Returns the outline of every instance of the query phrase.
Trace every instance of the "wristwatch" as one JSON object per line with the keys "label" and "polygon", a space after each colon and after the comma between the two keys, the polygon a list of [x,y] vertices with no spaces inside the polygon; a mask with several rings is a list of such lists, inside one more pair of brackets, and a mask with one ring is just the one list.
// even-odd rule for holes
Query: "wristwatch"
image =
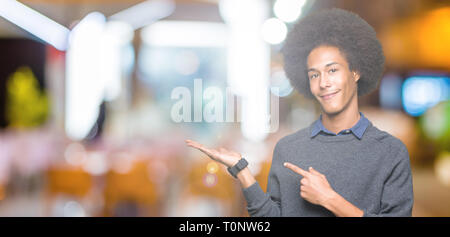
{"label": "wristwatch", "polygon": [[237,178],[237,174],[242,170],[248,166],[248,162],[243,158],[241,158],[236,165],[227,168],[228,172],[235,178]]}

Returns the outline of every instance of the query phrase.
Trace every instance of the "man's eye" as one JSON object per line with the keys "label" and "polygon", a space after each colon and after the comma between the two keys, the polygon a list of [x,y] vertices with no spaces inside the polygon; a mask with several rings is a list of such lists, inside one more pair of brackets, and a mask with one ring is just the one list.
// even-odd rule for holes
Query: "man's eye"
{"label": "man's eye", "polygon": [[333,73],[337,71],[337,69],[333,69],[335,68],[329,70],[331,71],[328,71]]}
{"label": "man's eye", "polygon": [[315,74],[311,74],[313,75],[310,75],[310,79],[313,79],[317,77],[319,75]]}

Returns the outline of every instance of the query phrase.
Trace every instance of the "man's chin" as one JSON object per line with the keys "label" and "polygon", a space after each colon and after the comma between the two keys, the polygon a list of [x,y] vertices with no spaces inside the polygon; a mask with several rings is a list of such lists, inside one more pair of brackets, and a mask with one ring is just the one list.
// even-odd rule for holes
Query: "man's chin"
{"label": "man's chin", "polygon": [[340,113],[342,111],[338,108],[328,108],[328,107],[326,108],[322,106],[322,109],[323,113],[327,114],[329,116],[334,116]]}

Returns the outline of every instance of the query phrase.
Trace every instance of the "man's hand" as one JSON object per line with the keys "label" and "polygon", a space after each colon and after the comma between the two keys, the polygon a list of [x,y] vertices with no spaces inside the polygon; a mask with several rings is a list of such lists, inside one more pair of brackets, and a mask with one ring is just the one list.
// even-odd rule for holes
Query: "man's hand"
{"label": "man's hand", "polygon": [[317,171],[311,167],[309,168],[309,172],[304,170],[299,167],[287,162],[283,165],[303,177],[300,181],[301,186],[300,187],[300,196],[311,203],[324,206],[329,200],[333,199],[336,195],[335,191],[332,189],[325,176]]}
{"label": "man's hand", "polygon": [[[238,163],[238,161],[242,158],[241,154],[233,151],[228,150],[224,148],[214,149],[208,148],[197,142],[190,140],[185,140],[186,144],[191,147],[195,148],[201,151],[207,155],[212,159],[218,162],[223,164],[228,167],[231,167]],[[242,171],[238,173],[237,177],[239,180],[243,188],[247,188],[254,184],[256,181],[254,177],[251,173],[248,167],[245,167]]]}
{"label": "man's hand", "polygon": [[191,147],[195,148],[201,151],[207,155],[212,159],[218,162],[223,164],[228,167],[234,166],[243,157],[239,153],[225,149],[225,148],[214,149],[208,148],[197,142],[190,140],[185,140],[186,144]]}
{"label": "man's hand", "polygon": [[346,200],[332,189],[325,176],[317,171],[311,167],[309,168],[309,172],[304,170],[299,167],[287,162],[283,165],[298,174],[304,177],[300,181],[301,184],[300,189],[300,196],[306,200],[314,204],[323,206],[332,212],[337,216],[344,217],[359,217],[363,216],[364,212],[363,211]]}

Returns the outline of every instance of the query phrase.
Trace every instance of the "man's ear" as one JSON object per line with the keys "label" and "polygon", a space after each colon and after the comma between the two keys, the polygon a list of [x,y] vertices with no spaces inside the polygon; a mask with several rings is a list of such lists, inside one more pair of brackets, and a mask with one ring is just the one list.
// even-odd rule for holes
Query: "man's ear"
{"label": "man's ear", "polygon": [[352,71],[352,76],[355,82],[359,82],[358,81],[360,78],[360,73],[357,71]]}

